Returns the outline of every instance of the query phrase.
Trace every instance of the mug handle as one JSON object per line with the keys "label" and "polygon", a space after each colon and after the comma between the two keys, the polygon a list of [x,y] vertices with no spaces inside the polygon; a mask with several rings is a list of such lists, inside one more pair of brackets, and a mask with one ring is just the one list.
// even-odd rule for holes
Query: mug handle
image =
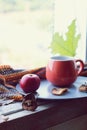
{"label": "mug handle", "polygon": [[79,75],[82,71],[84,68],[84,64],[82,60],[77,59],[76,61],[75,59],[76,64],[77,62],[80,63],[78,68],[77,71],[77,75]]}

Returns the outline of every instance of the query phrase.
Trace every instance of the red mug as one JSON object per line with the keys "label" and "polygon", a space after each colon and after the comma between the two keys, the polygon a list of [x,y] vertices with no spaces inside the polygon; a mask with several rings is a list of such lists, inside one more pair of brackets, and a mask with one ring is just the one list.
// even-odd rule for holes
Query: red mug
{"label": "red mug", "polygon": [[[62,87],[68,86],[67,87],[71,85],[77,78],[78,75],[80,74],[84,67],[84,64],[82,60],[78,59],[75,60],[73,57],[63,56],[55,56],[51,57],[46,67],[46,77],[48,81],[49,81],[54,85]],[[79,62],[79,66],[78,68],[78,64]]]}

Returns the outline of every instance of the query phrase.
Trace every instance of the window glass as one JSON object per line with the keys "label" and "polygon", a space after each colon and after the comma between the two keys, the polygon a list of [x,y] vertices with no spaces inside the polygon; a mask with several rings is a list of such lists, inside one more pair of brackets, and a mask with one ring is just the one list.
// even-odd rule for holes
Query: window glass
{"label": "window glass", "polygon": [[32,68],[34,67],[45,66],[50,56],[50,52],[48,48],[52,38],[53,33],[57,31],[61,33],[65,33],[67,27],[71,22],[75,17],[77,20],[77,29],[78,33],[81,33],[81,39],[80,39],[76,57],[80,58],[84,60],[85,60],[86,46],[86,0],[80,0],[82,1],[76,0],[27,0],[0,0],[0,64],[8,64],[14,67],[25,68]]}
{"label": "window glass", "polygon": [[54,4],[54,0],[0,0],[0,64],[8,64],[15,67],[27,68],[28,67],[32,68],[33,67],[42,66],[46,65],[49,55],[48,46],[50,42],[53,30],[53,20]]}
{"label": "window glass", "polygon": [[64,0],[66,1],[62,0],[55,0],[55,25],[54,23],[55,28],[55,32],[57,32],[57,31],[61,33],[59,34],[63,34],[66,33],[68,25],[72,22],[73,19],[76,19],[76,25],[77,29],[76,31],[81,34],[81,37],[79,41],[77,51],[76,58],[80,58],[85,61],[86,57],[85,58],[86,54],[86,22],[87,10],[87,6],[86,2],[87,4],[86,0]]}

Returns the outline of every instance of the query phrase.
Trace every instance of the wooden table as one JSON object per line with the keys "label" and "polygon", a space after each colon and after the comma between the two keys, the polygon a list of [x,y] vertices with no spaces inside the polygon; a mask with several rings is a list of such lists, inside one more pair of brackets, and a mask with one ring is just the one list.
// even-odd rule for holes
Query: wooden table
{"label": "wooden table", "polygon": [[77,99],[59,100],[45,100],[37,99],[38,106],[36,110],[32,112],[32,111],[23,110],[22,107],[21,102],[18,102],[3,106],[0,107],[0,113],[4,115],[9,117],[9,120],[6,122],[0,124],[0,130],[45,130],[43,129],[52,130],[87,130],[87,98],[83,98],[81,99]]}

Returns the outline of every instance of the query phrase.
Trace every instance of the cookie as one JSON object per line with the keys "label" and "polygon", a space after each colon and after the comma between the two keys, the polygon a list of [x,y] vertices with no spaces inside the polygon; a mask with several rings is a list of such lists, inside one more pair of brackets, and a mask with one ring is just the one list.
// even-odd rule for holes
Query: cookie
{"label": "cookie", "polygon": [[26,95],[23,100],[22,103],[22,108],[26,110],[33,111],[37,108],[37,103],[35,97],[33,93],[29,93],[31,94]]}
{"label": "cookie", "polygon": [[53,88],[52,90],[52,94],[56,95],[60,96],[58,95],[62,95],[69,90],[67,89],[69,88]]}
{"label": "cookie", "polygon": [[87,92],[87,84],[83,84],[79,87],[79,91],[83,92]]}

